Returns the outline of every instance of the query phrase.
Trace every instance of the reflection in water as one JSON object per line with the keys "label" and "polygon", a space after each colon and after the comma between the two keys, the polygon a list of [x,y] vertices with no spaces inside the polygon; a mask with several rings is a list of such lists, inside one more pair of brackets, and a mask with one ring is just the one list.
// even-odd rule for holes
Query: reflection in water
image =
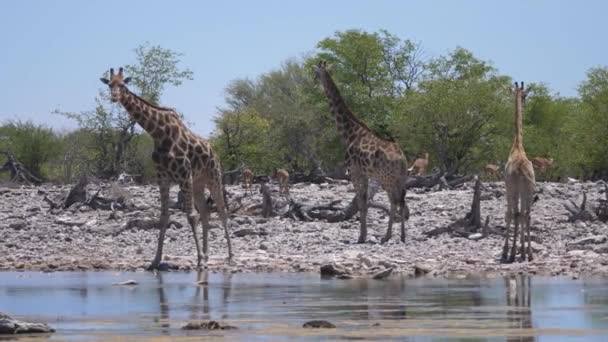
{"label": "reflection in water", "polygon": [[[197,272],[195,283],[189,285],[182,284],[178,285],[179,290],[174,293],[168,298],[166,294],[166,290],[169,286],[163,282],[164,276],[162,272],[154,273],[157,280],[157,286],[159,306],[159,316],[154,320],[163,328],[162,332],[167,332],[170,327],[170,303],[183,303],[183,307],[188,308],[189,313],[188,318],[191,321],[204,320],[215,320],[220,319],[224,320],[229,318],[229,310],[226,309],[228,305],[231,291],[231,281],[233,274],[228,274],[224,275],[220,287],[214,290],[214,294],[217,295],[221,292],[221,296],[210,296],[210,285],[209,274],[207,270]],[[185,299],[183,295],[185,290],[189,287],[194,287],[194,293],[190,300]],[[215,309],[220,315],[214,315],[211,310],[212,306],[211,301],[217,298],[221,299],[220,305],[214,305]]]}
{"label": "reflection in water", "polygon": [[[208,271],[204,270],[205,271],[197,271],[197,285],[192,303],[191,308],[190,320],[198,320],[209,319],[208,315],[209,313],[209,290],[208,286],[209,280],[209,276]],[[203,293],[202,304],[201,301],[201,291]],[[202,312],[199,316],[199,308]]]}
{"label": "reflection in water", "polygon": [[[50,322],[58,331],[58,339],[67,339],[77,333],[80,341],[88,336],[83,332],[111,332],[112,336],[130,334],[148,334],[176,336],[206,334],[202,332],[184,332],[179,329],[188,320],[216,320],[241,328],[235,332],[214,332],[215,336],[230,334],[229,340],[250,340],[253,335],[259,340],[287,340],[294,336],[299,340],[322,336],[330,340],[358,338],[362,339],[391,340],[432,341],[438,339],[492,341],[536,341],[536,336],[574,336],[586,341],[604,341],[608,310],[608,283],[601,279],[533,278],[521,275],[504,278],[483,278],[450,279],[427,277],[415,278],[395,277],[380,281],[369,279],[321,280],[317,274],[228,274],[201,272],[197,273],[116,273],[105,272],[73,273],[0,272],[0,309],[15,317]],[[335,330],[313,332],[302,330],[302,323],[314,319],[325,319],[339,327]],[[135,279],[139,285],[128,287],[110,285],[123,279]]]}
{"label": "reflection in water", "polygon": [[166,334],[169,332],[169,304],[166,297],[165,292],[165,287],[163,281],[163,273],[158,271],[155,275],[158,281],[158,294],[159,308],[160,318],[156,319],[162,328],[162,332]]}
{"label": "reflection in water", "polygon": [[[506,300],[508,307],[507,316],[508,320],[511,324],[511,328],[526,329],[532,329],[531,292],[531,276],[520,274],[518,275],[512,275],[504,278],[506,291]],[[509,337],[507,341],[514,342],[518,341],[525,342],[531,342],[536,340],[535,336],[516,336],[514,337]]]}

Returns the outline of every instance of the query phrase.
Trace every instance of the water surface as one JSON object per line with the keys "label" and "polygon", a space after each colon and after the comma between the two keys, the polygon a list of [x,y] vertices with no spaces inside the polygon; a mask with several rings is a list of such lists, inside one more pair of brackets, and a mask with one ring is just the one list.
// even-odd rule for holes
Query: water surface
{"label": "water surface", "polygon": [[[247,341],[304,340],[351,340],[355,339],[425,341],[608,341],[608,280],[599,278],[574,280],[567,278],[549,278],[521,276],[502,278],[477,277],[462,279],[396,277],[382,281],[367,279],[337,280],[323,280],[316,274],[256,273],[191,273],[67,272],[46,273],[30,272],[0,272],[0,311],[18,318],[47,322],[57,329],[56,334],[34,340],[156,340],[155,336],[166,336],[173,340],[199,340],[203,338]],[[190,320],[215,320],[239,327],[237,331],[187,332],[179,329]],[[335,324],[337,329],[310,330],[301,328],[303,323],[313,319],[325,319]],[[136,280],[139,284],[134,286],[115,286],[111,284],[128,279]],[[207,285],[196,285],[206,280]]]}

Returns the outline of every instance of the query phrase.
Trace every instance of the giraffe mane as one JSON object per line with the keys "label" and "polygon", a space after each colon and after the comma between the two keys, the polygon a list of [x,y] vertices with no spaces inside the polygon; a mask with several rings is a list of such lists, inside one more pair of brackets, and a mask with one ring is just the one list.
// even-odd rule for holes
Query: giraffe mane
{"label": "giraffe mane", "polygon": [[128,91],[135,97],[147,105],[151,107],[159,110],[168,111],[175,111],[175,109],[168,107],[159,106],[152,103],[135,93],[131,91],[127,88]]}
{"label": "giraffe mane", "polygon": [[354,121],[358,123],[362,128],[370,133],[379,139],[387,142],[394,143],[395,139],[391,136],[386,137],[384,136],[380,136],[377,132],[372,129],[364,122],[355,115],[349,110],[350,114]]}

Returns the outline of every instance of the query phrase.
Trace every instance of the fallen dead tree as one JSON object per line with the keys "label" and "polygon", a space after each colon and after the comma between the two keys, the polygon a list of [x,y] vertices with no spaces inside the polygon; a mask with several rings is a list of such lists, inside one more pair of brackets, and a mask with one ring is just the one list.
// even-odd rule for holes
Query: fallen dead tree
{"label": "fallen dead tree", "polygon": [[82,206],[87,206],[96,210],[109,210],[113,211],[118,210],[128,210],[132,209],[132,206],[128,204],[124,196],[118,196],[115,198],[109,198],[101,196],[102,189],[98,189],[95,193],[91,194],[86,190],[89,183],[89,179],[86,175],[80,177],[79,181],[70,189],[66,196],[59,200],[54,201],[48,198],[47,194],[45,192],[43,200],[48,203],[50,207],[49,211],[59,209],[78,208]]}
{"label": "fallen dead tree", "polygon": [[[304,221],[323,220],[329,222],[340,222],[352,219],[359,211],[358,201],[356,196],[345,206],[340,205],[343,201],[337,200],[327,203],[313,205],[301,203],[289,196],[285,197],[285,200],[280,200],[272,195],[271,191],[267,184],[263,182],[260,187],[260,192],[262,195],[262,203],[248,207],[247,211],[251,213],[256,211],[264,217],[281,215],[283,217]],[[433,187],[439,184],[441,189],[458,187],[468,181],[474,179],[475,176],[449,177],[441,173],[437,173],[429,176],[409,176],[407,183],[408,188],[423,187]],[[374,196],[380,189],[379,183],[370,179],[368,190],[368,208],[377,209],[382,211],[387,214],[390,214],[390,208],[386,205],[373,200]],[[325,176],[323,180],[329,183],[340,182]],[[288,205],[288,209],[284,211],[285,205]],[[304,180],[301,176],[298,180]],[[398,220],[399,216],[394,218]]]}
{"label": "fallen dead tree", "polygon": [[[359,211],[358,201],[356,195],[346,207],[339,207],[341,200],[336,200],[326,204],[316,205],[313,206],[301,204],[290,198],[289,201],[289,210],[281,216],[304,221],[323,220],[330,222],[340,222],[349,220],[355,216]],[[379,183],[370,180],[368,188],[368,208],[380,209],[389,215],[390,211],[388,207],[380,203],[373,200],[373,198],[380,188]]]}
{"label": "fallen dead tree", "polygon": [[427,176],[416,176],[412,175],[408,176],[406,183],[406,188],[432,188],[439,185],[439,189],[452,189],[456,188],[461,185],[474,179],[475,177],[474,175],[462,176],[458,176],[447,173],[437,172]]}
{"label": "fallen dead tree", "polygon": [[9,150],[0,150],[0,154],[6,155],[7,160],[4,164],[0,169],[0,172],[10,172],[10,180],[13,182],[18,182],[22,183],[38,185],[42,183],[42,179],[36,176],[31,172],[21,163],[17,159],[13,152]]}
{"label": "fallen dead tree", "polygon": [[244,164],[241,164],[237,169],[231,170],[223,172],[223,184],[235,184],[239,182],[241,178],[242,171],[244,170],[245,166]]}
{"label": "fallen dead tree", "polygon": [[606,197],[605,199],[599,199],[599,203],[597,209],[596,207],[595,213],[598,219],[603,222],[607,222],[608,220],[608,184],[604,184],[604,193]]}

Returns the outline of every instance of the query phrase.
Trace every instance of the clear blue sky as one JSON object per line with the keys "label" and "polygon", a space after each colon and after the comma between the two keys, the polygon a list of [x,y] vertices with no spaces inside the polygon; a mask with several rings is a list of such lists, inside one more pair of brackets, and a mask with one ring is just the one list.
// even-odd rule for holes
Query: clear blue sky
{"label": "clear blue sky", "polygon": [[314,51],[317,42],[337,31],[356,28],[371,31],[386,29],[399,37],[421,42],[428,56],[437,56],[459,46],[469,49],[479,58],[492,61],[500,72],[527,82],[546,82],[552,90],[566,96],[574,96],[578,85],[590,67],[608,64],[608,20],[608,0],[564,1],[549,0],[471,1],[441,0],[413,1],[306,0],[296,1],[155,1],[75,0],[33,1],[0,1],[0,122],[12,119],[32,120],[59,129],[76,127],[74,123],[51,113],[56,108],[67,111],[79,111],[94,108],[94,98],[101,87],[98,77],[105,70],[134,62],[133,48],[146,41],[184,53],[183,64],[194,72],[194,79],[177,88],[169,88],[161,100],[162,104],[176,108],[195,124],[194,130],[206,136],[213,130],[212,118],[223,103],[223,89],[231,79],[256,76],[279,66],[282,61]]}

